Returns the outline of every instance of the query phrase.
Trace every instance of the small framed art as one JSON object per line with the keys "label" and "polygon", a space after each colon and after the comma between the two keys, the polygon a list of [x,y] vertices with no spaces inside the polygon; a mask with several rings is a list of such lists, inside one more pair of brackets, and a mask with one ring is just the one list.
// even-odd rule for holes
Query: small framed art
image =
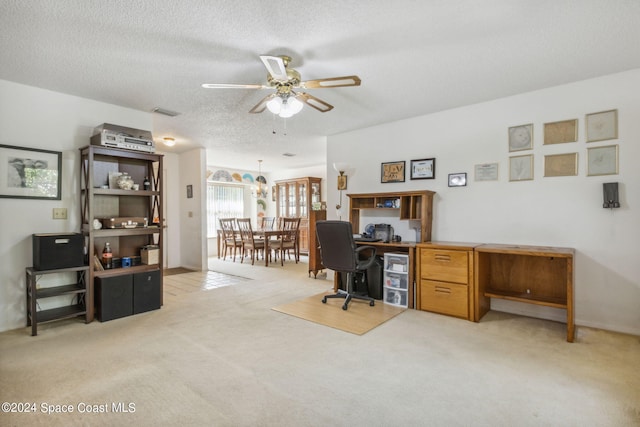
{"label": "small framed art", "polygon": [[509,128],[508,136],[509,152],[533,149],[533,124],[526,124],[524,125],[515,126]]}
{"label": "small framed art", "polygon": [[0,145],[0,193],[0,197],[9,198],[40,199],[61,200],[61,180],[62,152],[4,145]]}
{"label": "small framed art", "polygon": [[601,112],[586,114],[586,142],[594,142],[613,139],[617,139],[618,135],[617,110],[610,110]]}
{"label": "small framed art", "polygon": [[618,174],[618,145],[612,145],[608,146],[587,148],[587,176],[610,175]]}
{"label": "small framed art", "polygon": [[510,168],[509,173],[509,181],[516,181],[533,180],[533,156],[531,153],[530,155],[514,156],[509,158],[509,164]]}
{"label": "small framed art", "polygon": [[475,181],[498,181],[498,163],[488,163],[486,164],[479,164],[475,165],[474,170]]}
{"label": "small framed art", "polygon": [[431,158],[429,159],[411,160],[411,172],[410,177],[412,180],[421,179],[435,179],[435,158]]}
{"label": "small framed art", "polygon": [[193,198],[193,186],[191,185],[187,185],[186,188],[186,194],[187,198]]}
{"label": "small framed art", "polygon": [[455,187],[466,186],[467,182],[467,174],[465,173],[453,173],[448,175],[448,186],[451,187]]}
{"label": "small framed art", "polygon": [[399,161],[395,162],[389,162],[381,164],[381,183],[405,182],[405,161]]}
{"label": "small framed art", "polygon": [[576,176],[578,172],[578,153],[565,153],[567,154],[545,155],[544,174],[545,177],[572,176]]}
{"label": "small framed art", "polygon": [[578,135],[578,119],[573,119],[571,120],[567,120],[544,124],[544,145],[576,142]]}

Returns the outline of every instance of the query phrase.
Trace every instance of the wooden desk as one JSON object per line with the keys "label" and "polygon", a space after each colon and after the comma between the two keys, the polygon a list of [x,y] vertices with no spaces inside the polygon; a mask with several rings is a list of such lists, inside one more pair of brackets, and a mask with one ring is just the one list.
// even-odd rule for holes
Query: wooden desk
{"label": "wooden desk", "polygon": [[485,244],[474,248],[475,278],[475,311],[474,320],[479,321],[482,316],[490,310],[490,298],[497,298],[563,309],[567,311],[567,342],[573,342],[575,337],[574,316],[573,267],[574,248],[530,246],[521,246],[498,244]]}
{"label": "wooden desk", "polygon": [[[376,256],[382,256],[386,253],[391,252],[403,253],[408,254],[409,258],[409,289],[408,296],[409,294],[408,308],[414,308],[415,278],[416,265],[415,260],[415,253],[416,243],[408,241],[406,242],[392,242],[388,243],[378,242],[355,242],[359,246],[373,246],[376,250]],[[334,292],[338,290],[340,286],[340,275],[336,274],[334,277]]]}

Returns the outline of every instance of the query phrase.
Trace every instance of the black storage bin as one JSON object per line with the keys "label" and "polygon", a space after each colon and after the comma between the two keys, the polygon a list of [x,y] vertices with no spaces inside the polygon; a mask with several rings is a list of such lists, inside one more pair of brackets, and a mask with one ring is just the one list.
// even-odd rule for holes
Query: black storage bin
{"label": "black storage bin", "polygon": [[123,317],[129,316],[133,314],[133,278],[131,274],[108,277],[96,277],[95,282],[96,314],[99,320],[103,322]]}
{"label": "black storage bin", "polygon": [[81,233],[48,233],[44,234],[32,234],[33,263],[34,270],[50,270],[84,266],[84,239]]}
{"label": "black storage bin", "polygon": [[161,303],[160,270],[151,271],[133,274],[133,313],[136,314],[161,308]]}
{"label": "black storage bin", "polygon": [[368,296],[378,300],[383,300],[383,280],[384,258],[381,256],[376,256],[375,261],[367,270]]}

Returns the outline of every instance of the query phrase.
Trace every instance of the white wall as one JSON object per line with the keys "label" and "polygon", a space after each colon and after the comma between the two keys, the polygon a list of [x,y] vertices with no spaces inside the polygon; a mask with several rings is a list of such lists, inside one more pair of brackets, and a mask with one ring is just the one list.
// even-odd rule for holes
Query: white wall
{"label": "white wall", "polygon": [[[180,176],[178,194],[180,233],[180,243],[181,265],[187,268],[198,270],[207,270],[206,209],[206,187],[205,183],[206,153],[204,149],[195,149],[181,155],[179,165]],[[187,198],[187,185],[192,185],[193,197]]]}
{"label": "white wall", "polygon": [[165,260],[164,264],[165,268],[173,268],[182,266],[181,253],[181,222],[180,201],[182,184],[180,170],[180,156],[172,153],[164,153],[163,166],[163,176],[164,204],[163,208],[165,212],[164,255]]}
{"label": "white wall", "polygon": [[[151,114],[0,80],[0,144],[58,151],[62,152],[62,199],[53,201],[0,198],[0,331],[26,326],[25,299],[25,268],[32,265],[32,251],[31,234],[39,233],[78,232],[80,228],[79,182],[80,178],[79,148],[87,145],[95,127],[106,122],[141,129],[151,129],[152,121]],[[67,208],[68,220],[52,220],[52,208]]]}
{"label": "white wall", "polygon": [[[349,179],[347,193],[357,193],[427,189],[437,192],[434,202],[433,240],[561,246],[575,248],[575,300],[577,324],[640,335],[640,223],[639,219],[640,189],[640,98],[636,95],[640,82],[640,69],[612,75],[387,124],[330,137],[327,146],[327,181],[334,181],[337,174],[331,168],[332,163],[347,160],[356,171]],[[534,177],[533,181],[509,182],[507,127],[534,123],[534,149],[510,154],[517,155],[533,153],[534,157]],[[436,180],[409,180],[408,171],[405,183],[380,184],[381,162],[407,161],[436,157]],[[618,109],[619,139],[594,143],[585,143],[585,114]],[[611,145],[619,144],[619,175],[586,176],[587,147]],[[579,118],[579,142],[543,146],[543,123]],[[544,155],[578,152],[578,176],[544,178]],[[503,301],[493,301],[493,307],[501,310],[528,313],[559,320],[565,316],[563,311]],[[622,208],[613,210],[602,208],[602,186],[603,182],[619,182]],[[499,162],[499,181],[474,183],[474,164]],[[466,187],[451,188],[447,187],[447,174],[466,171],[469,180]],[[339,193],[329,185],[328,206],[335,206]],[[328,217],[337,218],[336,211],[329,208]]]}

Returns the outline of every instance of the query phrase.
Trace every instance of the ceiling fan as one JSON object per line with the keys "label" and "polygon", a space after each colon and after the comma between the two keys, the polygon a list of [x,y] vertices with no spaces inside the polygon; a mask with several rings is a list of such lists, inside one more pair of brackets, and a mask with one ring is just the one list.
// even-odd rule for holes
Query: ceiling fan
{"label": "ceiling fan", "polygon": [[218,89],[275,89],[275,93],[271,93],[265,97],[248,112],[251,113],[261,113],[266,109],[283,117],[290,117],[300,111],[304,103],[321,112],[327,112],[334,108],[331,104],[304,92],[298,92],[293,89],[310,89],[355,86],[359,86],[361,82],[360,78],[354,75],[350,76],[336,77],[304,81],[301,81],[300,73],[294,69],[288,67],[291,61],[291,57],[283,55],[279,56],[270,56],[262,55],[260,58],[268,72],[267,79],[267,84],[202,84],[203,88]]}

